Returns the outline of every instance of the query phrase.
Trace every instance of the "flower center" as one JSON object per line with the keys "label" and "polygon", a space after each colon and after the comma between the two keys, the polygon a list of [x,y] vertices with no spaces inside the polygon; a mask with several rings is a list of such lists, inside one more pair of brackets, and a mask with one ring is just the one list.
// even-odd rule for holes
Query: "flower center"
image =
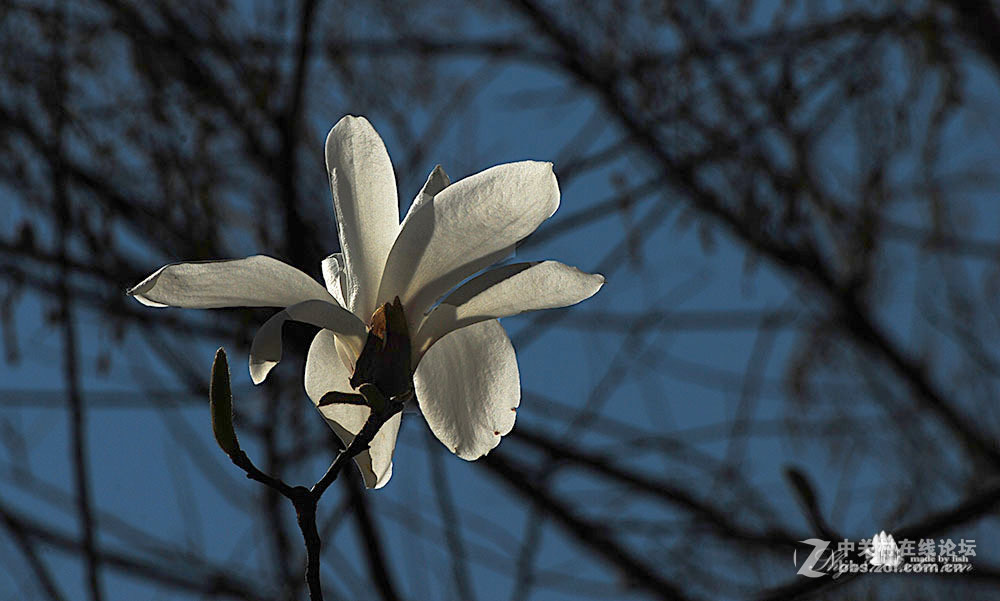
{"label": "flower center", "polygon": [[412,389],[412,376],[410,363],[411,346],[406,319],[400,299],[396,297],[393,303],[385,303],[374,312],[370,321],[368,336],[363,349],[355,365],[355,370],[350,380],[350,385],[356,389],[366,383],[375,385],[386,398],[398,396]]}

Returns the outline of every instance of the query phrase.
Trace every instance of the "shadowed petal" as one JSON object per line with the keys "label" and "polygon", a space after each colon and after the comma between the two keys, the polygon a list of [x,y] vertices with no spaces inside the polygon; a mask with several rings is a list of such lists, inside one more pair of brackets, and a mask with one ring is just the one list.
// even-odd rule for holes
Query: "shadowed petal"
{"label": "shadowed petal", "polygon": [[242,307],[285,307],[303,301],[313,299],[329,301],[333,300],[324,288],[310,276],[287,264],[268,256],[258,255],[241,259],[169,264],[160,269],[127,292],[146,306],[160,307],[207,308]]}
{"label": "shadowed petal", "polygon": [[[311,344],[307,358],[305,374],[305,387],[308,395],[318,407],[325,395],[330,392],[355,393],[348,383],[351,374],[337,355],[332,331],[321,330]],[[354,458],[361,472],[367,488],[381,488],[389,481],[392,471],[392,457],[402,414],[397,414],[386,422],[372,440],[369,450],[363,451]],[[357,432],[362,428],[370,413],[369,407],[350,404],[329,404],[317,408],[345,446],[350,444]]]}
{"label": "shadowed petal", "polygon": [[261,383],[273,367],[280,361],[282,354],[282,328],[285,322],[290,320],[311,324],[335,333],[352,351],[360,352],[367,334],[365,324],[353,314],[338,305],[326,301],[310,300],[290,306],[271,317],[258,331],[253,340],[249,356],[250,372],[254,384]]}
{"label": "shadowed petal", "polygon": [[321,264],[324,282],[328,292],[333,297],[344,307],[348,306],[344,298],[343,291],[345,287],[344,281],[346,274],[344,267],[344,259],[342,253],[334,253],[325,258]]}

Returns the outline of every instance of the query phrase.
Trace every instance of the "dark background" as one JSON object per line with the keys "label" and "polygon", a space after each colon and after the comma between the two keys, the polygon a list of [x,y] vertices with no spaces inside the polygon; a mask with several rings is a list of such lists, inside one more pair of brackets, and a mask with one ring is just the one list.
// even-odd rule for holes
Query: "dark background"
{"label": "dark background", "polygon": [[[295,483],[314,483],[336,452],[335,439],[304,395],[301,378],[309,327],[287,326],[286,359],[262,387],[252,388],[244,366],[249,341],[269,310],[191,311],[142,307],[123,292],[165,262],[271,254],[313,274],[338,243],[323,163],[323,137],[342,114],[365,114],[386,140],[405,208],[437,162],[456,180],[497,163],[525,159],[553,160],[562,192],[562,208],[517,250],[519,260],[554,258],[609,277],[604,290],[579,307],[504,320],[518,353],[524,397],[515,429],[485,460],[468,464],[447,453],[416,415],[404,419],[392,480],[384,490],[365,492],[351,469],[320,504],[325,592],[330,599],[888,599],[993,598],[1000,578],[996,517],[1000,496],[997,395],[1000,372],[1000,177],[1000,6],[990,2],[700,2],[339,2],[153,2],[6,0],[0,4],[0,317],[5,358],[0,396],[0,599],[303,599],[303,547],[288,503],[241,475],[211,441],[206,399],[210,360],[220,344],[231,354],[240,436],[258,465]],[[860,540],[881,529],[901,539],[977,539],[973,571],[962,575],[871,575],[837,580],[798,577],[807,538]]]}

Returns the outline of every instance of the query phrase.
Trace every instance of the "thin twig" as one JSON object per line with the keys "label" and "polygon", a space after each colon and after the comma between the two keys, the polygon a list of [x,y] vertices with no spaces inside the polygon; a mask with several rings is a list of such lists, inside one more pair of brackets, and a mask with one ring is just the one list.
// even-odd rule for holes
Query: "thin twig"
{"label": "thin twig", "polygon": [[64,43],[54,45],[53,54],[54,87],[50,111],[53,121],[54,147],[49,164],[52,174],[54,200],[57,216],[58,255],[60,263],[60,277],[58,289],[63,335],[63,367],[66,386],[70,423],[71,454],[77,501],[77,510],[83,541],[88,594],[91,601],[102,601],[103,595],[100,574],[100,562],[96,551],[95,526],[91,504],[90,485],[87,458],[87,424],[80,387],[76,327],[73,315],[72,298],[69,292],[69,239],[73,217],[71,211],[69,194],[61,163],[64,131],[66,124],[64,104],[68,91],[68,81],[66,73],[66,43],[64,33],[66,26],[66,4],[61,2],[53,15],[55,27]]}
{"label": "thin twig", "polygon": [[364,425],[347,447],[340,451],[322,478],[310,488],[299,486],[292,487],[279,478],[266,473],[259,469],[242,449],[238,449],[229,454],[231,461],[246,473],[247,478],[261,483],[290,500],[295,508],[297,521],[306,547],[306,564],[305,577],[311,601],[323,601],[320,577],[320,562],[322,543],[316,524],[316,511],[319,500],[349,461],[368,448],[372,440],[379,430],[391,417],[400,412],[413,393],[391,398],[382,412],[372,411]]}

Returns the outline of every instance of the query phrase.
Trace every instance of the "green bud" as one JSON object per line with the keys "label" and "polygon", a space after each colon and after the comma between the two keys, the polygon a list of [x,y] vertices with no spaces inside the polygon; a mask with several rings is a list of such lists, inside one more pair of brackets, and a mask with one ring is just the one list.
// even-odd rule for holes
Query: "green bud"
{"label": "green bud", "polygon": [[233,425],[233,399],[231,390],[229,369],[225,351],[220,346],[213,362],[209,395],[213,433],[219,446],[226,454],[231,456],[241,450]]}

